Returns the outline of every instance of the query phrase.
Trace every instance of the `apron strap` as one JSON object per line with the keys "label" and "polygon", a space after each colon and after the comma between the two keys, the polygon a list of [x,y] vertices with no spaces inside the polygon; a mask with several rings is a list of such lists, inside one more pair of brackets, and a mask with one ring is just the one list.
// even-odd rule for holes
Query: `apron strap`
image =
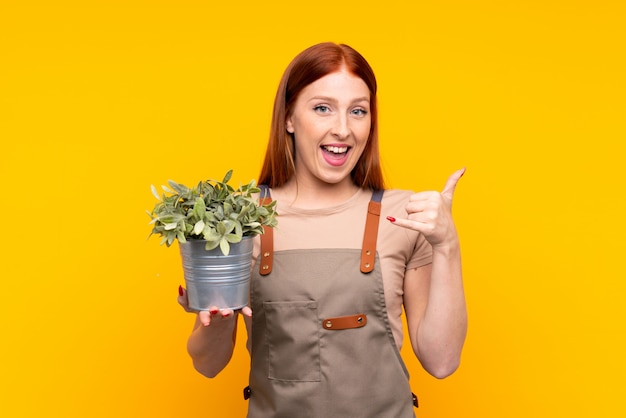
{"label": "apron strap", "polygon": [[360,269],[362,273],[370,273],[374,268],[376,252],[376,246],[381,208],[381,202],[384,190],[374,190],[371,199],[369,203],[361,255]]}
{"label": "apron strap", "polygon": [[[272,270],[273,262],[273,227],[263,226],[264,233],[260,235],[261,243],[261,248],[259,268],[259,274],[263,276],[270,274]],[[265,205],[271,203],[272,201],[269,188],[265,185],[260,185],[261,192],[260,197],[260,204]]]}
{"label": "apron strap", "polygon": [[[384,190],[375,190],[369,203],[361,255],[360,270],[364,273],[370,273],[374,268],[376,252],[376,245],[381,208],[381,202]],[[259,274],[263,276],[270,274],[272,270],[273,262],[273,228],[269,227],[263,226],[264,232],[260,237],[261,241],[261,261],[259,264]],[[266,185],[260,185],[261,192],[260,197],[260,203],[265,205],[272,201],[269,189]]]}

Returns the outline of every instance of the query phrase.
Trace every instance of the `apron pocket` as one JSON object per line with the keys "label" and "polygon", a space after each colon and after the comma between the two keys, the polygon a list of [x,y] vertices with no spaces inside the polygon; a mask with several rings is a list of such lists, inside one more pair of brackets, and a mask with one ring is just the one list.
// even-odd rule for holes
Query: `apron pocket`
{"label": "apron pocket", "polygon": [[268,377],[275,380],[321,382],[320,361],[320,330],[317,309],[317,301],[295,301],[293,302],[263,302],[266,320],[266,332],[269,354],[269,364]]}

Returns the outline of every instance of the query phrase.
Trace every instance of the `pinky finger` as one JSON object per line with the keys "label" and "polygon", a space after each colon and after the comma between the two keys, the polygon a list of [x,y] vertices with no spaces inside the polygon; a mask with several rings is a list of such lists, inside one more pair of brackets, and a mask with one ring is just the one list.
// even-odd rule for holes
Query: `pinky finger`
{"label": "pinky finger", "polygon": [[185,289],[181,286],[179,286],[178,291],[177,301],[186,312],[193,312],[189,307],[188,302],[187,293]]}
{"label": "pinky finger", "polygon": [[423,232],[421,233],[427,232],[427,224],[417,221],[399,218],[397,219],[388,215],[387,219],[394,225],[408,229],[414,230],[418,232]]}

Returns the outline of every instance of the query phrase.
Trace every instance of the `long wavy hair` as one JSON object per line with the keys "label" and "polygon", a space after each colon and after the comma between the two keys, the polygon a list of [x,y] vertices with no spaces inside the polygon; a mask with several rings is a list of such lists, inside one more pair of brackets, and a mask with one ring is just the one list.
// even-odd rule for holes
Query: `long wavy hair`
{"label": "long wavy hair", "polygon": [[270,187],[278,187],[286,183],[295,174],[294,149],[294,137],[286,131],[286,122],[301,91],[307,86],[317,80],[344,67],[351,73],[364,81],[370,91],[370,107],[371,125],[368,141],[361,156],[351,174],[353,182],[359,187],[374,189],[384,189],[384,184],[379,154],[377,104],[376,96],[377,88],[376,78],[371,67],[362,55],[348,45],[328,42],[311,46],[295,57],[286,69],[281,79],[275,99],[269,140],[264,161],[258,181],[259,184],[264,184]]}

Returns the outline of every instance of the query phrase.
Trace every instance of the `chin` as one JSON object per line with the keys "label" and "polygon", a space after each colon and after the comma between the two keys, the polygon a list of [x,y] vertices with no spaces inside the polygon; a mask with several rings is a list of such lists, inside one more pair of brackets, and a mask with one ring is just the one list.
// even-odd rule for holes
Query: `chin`
{"label": "chin", "polygon": [[319,179],[325,183],[332,185],[337,185],[347,180],[345,179],[350,179],[351,181],[350,171],[347,171],[349,172],[338,174],[335,173],[331,175],[323,175],[319,176]]}

